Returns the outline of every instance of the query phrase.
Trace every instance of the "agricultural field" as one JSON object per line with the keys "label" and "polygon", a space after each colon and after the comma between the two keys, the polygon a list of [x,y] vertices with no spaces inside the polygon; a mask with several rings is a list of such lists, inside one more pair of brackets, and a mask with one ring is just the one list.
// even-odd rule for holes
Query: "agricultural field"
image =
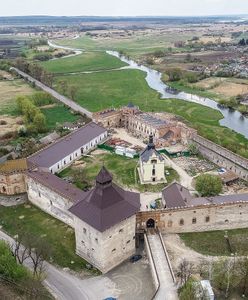
{"label": "agricultural field", "polygon": [[52,60],[41,63],[44,68],[49,71],[56,74],[64,74],[72,72],[95,71],[101,70],[105,70],[119,68],[125,66],[125,63],[121,62],[119,59],[112,57],[104,52],[86,52],[79,55],[71,57]]}
{"label": "agricultural field", "polygon": [[[180,234],[181,239],[183,240],[186,245],[196,251],[205,255],[220,256],[229,256],[233,253],[237,253],[237,255],[242,256],[248,256],[248,238],[247,240],[248,229],[236,229],[234,230],[222,231],[202,232],[186,233]],[[231,249],[231,253],[226,240],[224,236],[227,232],[230,243]]]}
{"label": "agricultural field", "polygon": [[[113,176],[113,180],[119,185],[125,188],[134,189],[141,192],[149,191],[150,192],[160,192],[165,186],[165,184],[151,185],[141,185],[139,182],[139,176],[137,171],[138,159],[133,159],[120,156],[113,153],[104,152],[101,150],[102,153],[96,154],[93,152],[88,156],[83,158],[70,167],[62,171],[59,175],[59,177],[66,178],[70,178],[76,170],[82,170],[82,175],[80,172],[80,180],[76,179],[74,183],[76,186],[82,189],[86,187],[90,187],[94,186],[95,179],[100,170],[103,165],[111,172]],[[174,180],[179,180],[179,175],[173,169],[169,168],[168,170],[171,175],[167,176],[168,183],[170,183]]]}

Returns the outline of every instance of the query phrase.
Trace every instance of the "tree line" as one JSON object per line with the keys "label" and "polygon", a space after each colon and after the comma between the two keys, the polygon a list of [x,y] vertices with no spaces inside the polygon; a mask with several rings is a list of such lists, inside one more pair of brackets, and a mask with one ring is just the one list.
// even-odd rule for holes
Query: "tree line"
{"label": "tree line", "polygon": [[14,63],[15,67],[28,74],[44,84],[51,88],[52,88],[54,79],[54,77],[53,73],[49,72],[43,68],[43,67],[38,64],[32,62],[28,62],[28,61],[22,58],[17,58]]}

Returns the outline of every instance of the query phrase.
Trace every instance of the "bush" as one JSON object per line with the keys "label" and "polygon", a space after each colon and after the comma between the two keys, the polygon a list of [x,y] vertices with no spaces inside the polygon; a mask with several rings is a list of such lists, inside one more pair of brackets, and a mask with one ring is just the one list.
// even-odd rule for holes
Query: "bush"
{"label": "bush", "polygon": [[196,190],[202,195],[200,196],[206,197],[215,196],[221,193],[222,189],[222,182],[220,177],[218,176],[208,174],[204,174],[199,176],[196,178]]}

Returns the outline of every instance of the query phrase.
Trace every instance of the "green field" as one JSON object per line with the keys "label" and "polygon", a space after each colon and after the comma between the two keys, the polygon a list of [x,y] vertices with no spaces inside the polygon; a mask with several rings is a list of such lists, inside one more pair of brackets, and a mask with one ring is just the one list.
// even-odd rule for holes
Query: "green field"
{"label": "green field", "polygon": [[125,105],[130,101],[139,106],[142,110],[151,112],[156,111],[160,112],[165,111],[181,116],[188,124],[198,130],[199,134],[243,156],[248,157],[248,141],[241,135],[234,132],[229,129],[219,125],[219,121],[222,117],[221,113],[210,108],[197,104],[175,99],[159,99],[159,94],[148,87],[145,78],[146,74],[138,70],[122,70],[103,73],[84,74],[63,76],[56,77],[56,82],[63,80],[67,80],[68,84],[77,86],[76,102],[91,111],[98,111],[112,106],[117,107]]}
{"label": "green field", "polygon": [[50,130],[56,127],[57,123],[62,124],[65,122],[74,122],[79,119],[79,115],[76,115],[72,114],[68,108],[62,105],[57,105],[53,107],[41,109],[45,116],[47,121],[47,128]]}
{"label": "green field", "polygon": [[222,256],[231,255],[231,253],[236,253],[240,256],[248,256],[248,229],[236,229],[234,230],[228,230],[228,235],[232,252],[228,248],[226,240],[224,237],[226,231],[220,231],[204,232],[198,233],[199,232],[179,234],[181,238],[186,245],[196,251],[205,255]]}
{"label": "green field", "polygon": [[[90,187],[94,186],[96,176],[100,170],[103,165],[111,172],[113,176],[113,180],[119,185],[125,188],[129,188],[135,189],[141,192],[149,191],[152,192],[160,192],[165,186],[165,184],[151,185],[141,185],[139,182],[139,178],[138,173],[136,168],[138,163],[138,159],[133,159],[124,157],[114,154],[106,152],[106,154],[101,154],[95,155],[91,157],[84,157],[80,160],[86,163],[83,167],[84,177],[88,184],[83,184],[83,179],[75,182],[75,185],[80,188],[83,188],[87,186]],[[180,179],[176,171],[170,168],[167,168],[170,174],[171,175],[167,176],[168,183]],[[69,167],[61,172],[59,176],[63,178],[66,177],[70,177],[73,171],[73,167]]]}
{"label": "green field", "polygon": [[74,230],[70,227],[40,210],[31,204],[27,205],[23,205],[25,204],[12,207],[8,207],[0,206],[0,224],[6,232],[13,236],[19,233],[29,233],[46,241],[50,245],[51,253],[51,262],[62,267],[68,267],[76,271],[82,270],[85,266],[86,262],[81,258],[75,254],[75,241]]}
{"label": "green field", "polygon": [[74,72],[92,71],[112,69],[119,68],[125,66],[126,64],[120,61],[118,58],[112,57],[104,52],[85,52],[83,54],[71,57],[52,60],[41,63],[41,65],[51,72],[59,74]]}

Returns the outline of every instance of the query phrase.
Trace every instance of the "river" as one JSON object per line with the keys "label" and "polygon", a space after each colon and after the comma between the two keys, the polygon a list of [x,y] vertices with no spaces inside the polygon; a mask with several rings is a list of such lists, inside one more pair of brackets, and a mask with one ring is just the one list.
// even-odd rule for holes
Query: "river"
{"label": "river", "polygon": [[[202,97],[188,93],[184,92],[180,92],[176,95],[167,92],[165,89],[169,87],[162,81],[162,74],[159,72],[143,65],[139,65],[134,61],[125,57],[120,55],[117,51],[106,51],[108,54],[116,57],[127,64],[127,66],[120,68],[120,70],[125,69],[135,69],[143,71],[147,74],[146,81],[149,87],[156,91],[161,95],[161,99],[173,98],[196,103],[212,108],[221,112],[224,118],[219,121],[220,125],[224,126],[236,132],[241,134],[247,138],[248,138],[248,118],[245,117],[238,111],[220,106],[217,102],[211,99]],[[76,56],[82,53],[83,49],[76,49],[68,47],[59,46],[54,43],[50,41],[48,42],[51,47],[64,49],[69,50],[73,50]]]}
{"label": "river", "polygon": [[107,53],[118,58],[122,61],[128,64],[128,66],[121,69],[137,69],[142,71],[147,74],[146,81],[150,88],[157,91],[161,95],[161,99],[165,99],[172,98],[183,100],[200,104],[214,109],[220,111],[224,118],[219,121],[220,125],[228,127],[236,132],[241,134],[248,138],[248,119],[239,112],[231,109],[222,107],[215,101],[208,98],[204,98],[199,96],[183,92],[179,92],[177,95],[166,92],[166,88],[169,87],[161,80],[162,74],[157,71],[142,65],[139,65],[134,61],[123,56],[120,56],[119,52],[113,51],[107,51]]}

